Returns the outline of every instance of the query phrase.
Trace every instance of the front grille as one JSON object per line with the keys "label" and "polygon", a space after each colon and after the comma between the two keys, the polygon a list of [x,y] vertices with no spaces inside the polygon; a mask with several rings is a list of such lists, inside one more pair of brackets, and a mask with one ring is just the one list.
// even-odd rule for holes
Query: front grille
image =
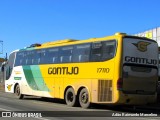
{"label": "front grille", "polygon": [[112,101],[112,80],[99,80],[98,83],[98,102],[103,102]]}

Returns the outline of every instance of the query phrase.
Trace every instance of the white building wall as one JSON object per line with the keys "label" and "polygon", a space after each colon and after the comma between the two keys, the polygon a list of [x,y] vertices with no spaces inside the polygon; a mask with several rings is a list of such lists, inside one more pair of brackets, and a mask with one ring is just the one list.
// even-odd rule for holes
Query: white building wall
{"label": "white building wall", "polygon": [[159,46],[160,46],[160,27],[156,27],[158,28],[154,28],[154,29],[143,32],[136,34],[135,35],[137,36],[146,37],[154,40],[157,41]]}

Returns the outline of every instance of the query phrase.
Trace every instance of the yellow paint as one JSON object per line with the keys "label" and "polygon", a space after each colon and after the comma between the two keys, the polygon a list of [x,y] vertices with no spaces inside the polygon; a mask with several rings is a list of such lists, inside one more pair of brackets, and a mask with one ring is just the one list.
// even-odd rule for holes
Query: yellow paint
{"label": "yellow paint", "polygon": [[[59,98],[64,99],[64,93],[65,89],[69,86],[72,86],[74,89],[76,94],[80,87],[85,87],[88,89],[90,96],[90,101],[93,102],[97,102],[97,98],[95,97],[98,93],[97,88],[98,80],[112,80],[113,88],[112,88],[114,92],[113,98],[111,102],[113,103],[117,101],[118,99],[118,92],[116,86],[118,78],[121,77],[121,73],[119,71],[121,68],[122,67],[120,63],[118,62],[122,59],[121,58],[122,45],[118,45],[115,58],[112,59],[107,61],[101,62],[78,63],[74,64],[73,63],[65,64],[56,64],[40,65],[40,70],[43,72],[41,72],[46,84],[50,91],[50,95],[55,98]],[[122,37],[126,34],[115,34],[117,35],[101,38],[93,38],[88,40],[82,41],[84,40],[78,41],[69,41],[67,44],[65,39],[64,44],[62,40],[60,44],[52,42],[50,42],[41,46],[41,48],[52,47],[67,45],[71,45],[84,43],[93,42],[103,41],[112,40],[116,40],[118,44],[122,44]],[[65,75],[67,74],[61,75],[49,75],[48,72],[48,68],[51,67],[69,67],[67,68],[78,67],[79,69],[79,74],[77,75]],[[97,73],[97,68],[109,68],[109,73]],[[36,48],[39,49],[40,49],[40,47]]]}
{"label": "yellow paint", "polygon": [[[90,39],[77,41],[73,40],[66,40],[62,41],[50,42],[45,43],[38,47],[35,47],[35,49],[39,49],[55,47],[70,45],[74,45],[78,44],[95,42],[111,40],[116,40],[117,44],[116,53],[115,57],[109,60],[100,62],[91,62],[85,63],[87,62],[76,63],[72,63],[52,64],[45,64],[39,65],[41,73],[43,77],[45,85],[47,86],[49,90],[49,94],[54,98],[59,98],[64,99],[64,96],[66,88],[71,86],[74,89],[76,96],[81,87],[85,87],[88,90],[90,99],[89,97],[90,102],[97,103],[113,103],[111,104],[118,103],[125,103],[125,101],[127,97],[124,93],[122,93],[118,90],[117,89],[117,80],[122,77],[122,73],[123,63],[122,59],[123,55],[123,37],[127,35],[125,34],[118,33],[114,35],[101,38],[92,38]],[[112,85],[109,89],[113,92],[111,94],[112,99],[111,101],[107,101],[101,102],[98,101],[98,82],[100,81],[111,81]],[[73,75],[67,74],[49,74],[50,70],[52,70],[52,68],[65,68],[63,67],[67,67],[69,70],[73,68],[78,68],[79,70],[78,74],[71,74]],[[110,70],[107,72],[96,72],[103,67],[106,70]],[[135,95],[131,95],[131,98],[135,98],[137,96]],[[144,49],[144,45],[140,45],[141,50],[143,47]],[[11,89],[11,88],[12,85],[7,87],[9,89],[7,90]],[[152,98],[147,98],[153,100],[151,99],[155,96],[153,94]],[[15,73],[19,74],[19,71]]]}
{"label": "yellow paint", "polygon": [[152,39],[152,35],[153,37],[152,32],[147,32],[145,35],[145,37]]}
{"label": "yellow paint", "polygon": [[21,71],[14,71],[16,75],[21,74]]}
{"label": "yellow paint", "polygon": [[11,88],[13,84],[7,86],[8,91],[11,91]]}

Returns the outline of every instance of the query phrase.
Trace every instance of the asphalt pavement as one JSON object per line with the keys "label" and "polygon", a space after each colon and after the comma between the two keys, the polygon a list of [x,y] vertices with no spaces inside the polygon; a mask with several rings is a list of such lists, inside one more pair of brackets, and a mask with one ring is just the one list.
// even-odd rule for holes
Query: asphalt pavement
{"label": "asphalt pavement", "polygon": [[0,84],[0,90],[1,92],[5,92],[4,87],[5,89],[4,83],[2,81]]}
{"label": "asphalt pavement", "polygon": [[[153,110],[151,109],[155,110],[160,111],[160,94],[157,99],[157,103],[147,105],[139,106],[135,106],[136,109],[148,109]],[[5,87],[3,82],[1,82],[0,85],[0,93],[3,92],[5,92]],[[1,96],[1,95],[0,94],[0,96]]]}

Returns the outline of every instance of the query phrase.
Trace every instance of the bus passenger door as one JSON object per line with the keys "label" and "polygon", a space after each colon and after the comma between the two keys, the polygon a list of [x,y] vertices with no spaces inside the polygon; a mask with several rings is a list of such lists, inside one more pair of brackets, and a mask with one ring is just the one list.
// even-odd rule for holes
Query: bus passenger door
{"label": "bus passenger door", "polygon": [[5,73],[4,72],[5,78],[5,91],[8,92],[14,92],[14,85],[13,87],[14,79],[14,74],[13,76],[12,71],[14,67],[15,53],[14,51],[13,53],[11,53],[7,62],[6,62],[4,71]]}
{"label": "bus passenger door", "polygon": [[61,78],[55,78],[54,91],[54,96],[55,98],[59,98],[60,96],[61,82]]}

